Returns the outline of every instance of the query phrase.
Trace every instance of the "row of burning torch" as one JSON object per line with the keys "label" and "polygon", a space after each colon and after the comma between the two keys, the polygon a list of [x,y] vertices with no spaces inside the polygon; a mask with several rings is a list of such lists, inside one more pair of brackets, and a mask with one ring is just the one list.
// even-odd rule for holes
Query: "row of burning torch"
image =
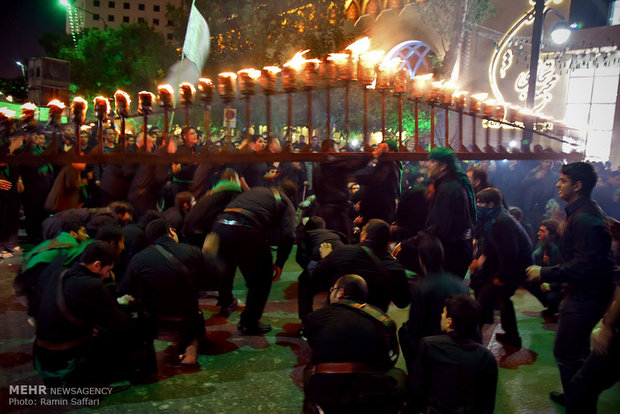
{"label": "row of burning torch", "polygon": [[[248,130],[250,125],[250,97],[255,95],[258,84],[266,99],[266,115],[267,133],[271,134],[271,111],[270,96],[278,93],[278,75],[280,75],[282,88],[288,95],[287,137],[290,142],[292,120],[292,93],[300,90],[307,92],[307,128],[312,132],[312,91],[320,88],[326,90],[326,130],[331,131],[331,103],[330,90],[335,87],[345,87],[345,138],[349,138],[349,105],[351,84],[356,81],[362,86],[364,110],[364,147],[369,149],[368,112],[368,92],[373,89],[379,92],[382,98],[382,132],[385,137],[385,101],[387,92],[391,91],[398,99],[399,130],[398,134],[399,146],[404,149],[402,141],[402,109],[403,99],[414,101],[415,121],[415,152],[423,152],[419,139],[419,104],[426,103],[430,108],[430,147],[435,146],[435,110],[445,110],[445,137],[449,137],[449,111],[457,112],[458,116],[458,151],[467,151],[463,143],[463,114],[472,116],[472,146],[475,151],[479,151],[476,141],[476,117],[519,128],[541,129],[542,124],[547,129],[553,124],[553,134],[560,137],[567,135],[570,128],[541,114],[536,114],[529,110],[488,99],[486,93],[470,95],[467,91],[459,91],[451,81],[433,81],[432,74],[413,76],[399,57],[386,62],[382,51],[367,51],[371,41],[364,37],[346,48],[344,53],[332,53],[320,60],[303,58],[307,50],[299,52],[281,68],[268,65],[261,70],[251,69],[220,73],[217,78],[217,93],[227,106],[236,98],[238,91],[246,100],[246,122]],[[162,108],[164,116],[164,134],[169,130],[168,116],[175,106],[173,88],[169,85],[158,85],[158,97],[145,90],[139,93],[138,114],[142,116],[146,127],[155,102]],[[209,131],[211,104],[215,94],[215,83],[209,78],[200,78],[197,85],[205,110],[205,129]],[[121,141],[124,146],[125,117],[129,117],[131,97],[119,89],[114,95],[115,111],[121,122]],[[196,88],[189,82],[179,84],[180,103],[185,106],[185,125],[189,125],[189,115],[196,93]],[[87,101],[77,96],[71,104],[71,120],[76,124],[76,135],[80,134],[80,127],[86,120]],[[109,100],[101,95],[94,99],[94,112],[100,127],[111,113]],[[65,107],[60,101],[54,100],[48,104],[52,124],[58,124]],[[490,137],[490,127],[486,129],[486,149],[491,152]],[[501,139],[502,128],[498,128],[497,149],[503,150]],[[21,110],[34,113],[35,106],[28,102]],[[145,141],[147,128],[143,128]],[[98,128],[100,135],[103,128]]]}

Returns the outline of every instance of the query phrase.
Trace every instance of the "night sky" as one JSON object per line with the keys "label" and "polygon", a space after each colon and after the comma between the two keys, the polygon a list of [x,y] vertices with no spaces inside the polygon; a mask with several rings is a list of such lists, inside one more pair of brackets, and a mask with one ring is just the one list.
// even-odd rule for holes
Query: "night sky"
{"label": "night sky", "polygon": [[0,44],[2,48],[0,55],[0,77],[13,78],[21,76],[21,70],[14,61],[20,60],[26,63],[29,58],[45,55],[44,49],[39,45],[38,40],[44,32],[59,33],[65,33],[65,9],[59,4],[59,0],[5,0],[0,15]]}

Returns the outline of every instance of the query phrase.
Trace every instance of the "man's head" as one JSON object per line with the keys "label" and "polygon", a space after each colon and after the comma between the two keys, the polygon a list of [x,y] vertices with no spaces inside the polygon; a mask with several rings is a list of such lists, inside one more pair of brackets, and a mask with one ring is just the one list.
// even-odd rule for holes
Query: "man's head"
{"label": "man's head", "polygon": [[70,219],[63,222],[61,226],[61,231],[66,232],[70,234],[80,243],[81,243],[89,239],[89,237],[85,226],[80,219],[76,217]]}
{"label": "man's head", "polygon": [[454,332],[457,336],[465,338],[471,338],[475,333],[479,324],[480,312],[480,307],[477,301],[470,296],[465,294],[452,294],[446,298],[441,319],[441,328],[443,332]]}
{"label": "man's head", "polygon": [[558,241],[559,237],[559,223],[555,220],[550,219],[548,220],[544,220],[541,224],[539,230],[537,234],[538,240],[544,243],[554,243]]}
{"label": "man's head", "polygon": [[[320,147],[320,152],[337,152],[336,146],[336,142],[333,140],[328,138],[328,139],[323,140]],[[312,146],[315,147],[314,140],[317,137],[313,137],[313,141]],[[318,146],[318,141],[317,144]]]}
{"label": "man's head", "polygon": [[339,278],[330,289],[330,303],[334,303],[341,299],[347,299],[359,302],[364,302],[368,295],[368,289],[366,281],[361,276],[353,274],[348,274]]}
{"label": "man's head", "polygon": [[197,134],[196,130],[192,127],[184,127],[181,132],[181,136],[183,140],[186,147],[191,148],[196,144],[197,140]]}
{"label": "man's head", "polygon": [[428,167],[428,175],[431,180],[436,180],[450,173],[454,173],[457,169],[460,169],[455,153],[447,147],[436,147],[431,150],[428,156],[427,169]]}
{"label": "man's head", "polygon": [[569,203],[574,201],[582,197],[590,198],[593,189],[596,184],[598,177],[594,169],[591,164],[583,162],[567,164],[562,166],[560,179],[556,185],[558,189],[558,194],[561,199]]}
{"label": "man's head", "polygon": [[297,195],[298,189],[296,184],[292,181],[288,179],[284,179],[280,184],[279,187],[280,189],[289,200],[294,203]]}
{"label": "man's head", "polygon": [[371,219],[362,229],[360,235],[360,242],[369,243],[372,245],[372,249],[377,252],[381,252],[386,250],[390,239],[390,227],[387,222],[379,219]]}
{"label": "man's head", "polygon": [[118,219],[121,226],[125,225],[131,222],[134,212],[133,206],[129,203],[125,201],[115,201],[108,204],[108,208],[113,212]]}
{"label": "man's head", "polygon": [[267,137],[267,144],[266,144],[269,151],[269,152],[274,153],[279,153],[281,150],[281,146],[279,141],[276,137],[272,136]]}
{"label": "man's head", "polygon": [[319,137],[317,136],[312,136],[311,141],[311,146],[314,147],[318,147],[320,143]]}
{"label": "man's head", "polygon": [[98,275],[103,279],[108,277],[112,268],[118,259],[118,255],[115,249],[108,243],[101,241],[94,241],[85,248],[80,258],[80,263],[94,273]]}
{"label": "man's head", "polygon": [[180,212],[186,213],[192,208],[196,201],[192,192],[187,191],[183,191],[176,194],[175,199],[175,206]]}
{"label": "man's head", "polygon": [[524,214],[522,209],[518,207],[514,206],[511,206],[508,211],[509,211],[510,214],[516,221],[521,222],[523,218]]}
{"label": "man's head", "polygon": [[467,171],[467,176],[472,184],[476,192],[488,187],[488,174],[486,170],[479,166],[470,167]]}
{"label": "man's head", "polygon": [[260,135],[252,135],[249,139],[249,147],[251,151],[256,152],[260,152],[264,150],[266,144],[264,138]]}
{"label": "man's head", "polygon": [[114,129],[115,128],[109,127],[104,129],[104,133],[103,133],[105,145],[110,147],[114,146],[116,142],[116,133]]}
{"label": "man's head", "polygon": [[502,205],[502,194],[497,188],[489,187],[479,191],[476,195],[476,202],[478,207],[483,207],[494,208],[498,206]]}
{"label": "man's head", "polygon": [[109,244],[114,248],[119,256],[125,247],[124,243],[125,241],[125,237],[121,227],[117,225],[108,224],[103,226],[98,229],[95,238],[96,240],[103,241]]}
{"label": "man's head", "polygon": [[305,225],[305,229],[308,231],[319,229],[325,229],[326,225],[326,223],[324,219],[318,216],[313,216],[308,218],[308,220]]}
{"label": "man's head", "polygon": [[438,238],[428,233],[420,232],[418,234],[417,243],[419,262],[425,274],[439,273],[439,272],[443,271],[444,261],[444,251],[442,243]]}
{"label": "man's head", "polygon": [[159,239],[166,236],[178,242],[178,237],[175,229],[171,228],[167,221],[163,219],[157,219],[150,222],[146,227],[145,231],[145,235],[148,241],[152,244]]}

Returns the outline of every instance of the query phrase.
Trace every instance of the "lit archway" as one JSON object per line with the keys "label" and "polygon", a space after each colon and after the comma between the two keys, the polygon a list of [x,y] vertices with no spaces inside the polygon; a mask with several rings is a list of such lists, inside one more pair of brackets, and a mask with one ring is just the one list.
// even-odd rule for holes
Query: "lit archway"
{"label": "lit archway", "polygon": [[432,63],[428,54],[434,51],[428,45],[423,42],[415,40],[408,40],[393,47],[386,55],[383,61],[387,62],[395,58],[401,58],[404,62],[402,66],[407,67],[410,72],[412,77],[420,71],[420,73],[432,73]]}

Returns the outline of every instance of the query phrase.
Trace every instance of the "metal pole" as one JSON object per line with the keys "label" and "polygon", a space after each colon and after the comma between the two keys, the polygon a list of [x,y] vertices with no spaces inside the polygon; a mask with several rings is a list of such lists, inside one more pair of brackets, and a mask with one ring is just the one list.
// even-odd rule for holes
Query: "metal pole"
{"label": "metal pole", "polygon": [[287,94],[287,144],[291,146],[292,136],[292,130],[291,132],[292,124],[292,93],[290,90]]}
{"label": "metal pole", "polygon": [[414,103],[414,112],[415,134],[415,152],[418,152],[422,150],[420,147],[419,140],[419,98],[415,98]]}
{"label": "metal pole", "polygon": [[246,95],[245,97],[246,105],[245,118],[246,116],[246,132],[247,136],[249,136],[250,122],[250,95]]}
{"label": "metal pole", "polygon": [[142,150],[145,151],[146,151],[147,145],[147,132],[148,118],[147,111],[144,111],[143,118],[143,146]]}
{"label": "metal pole", "polygon": [[349,139],[350,127],[350,120],[349,115],[350,109],[349,105],[350,105],[349,99],[350,101],[350,83],[349,81],[345,81],[345,137],[348,144]]}
{"label": "metal pole", "polygon": [[449,142],[449,109],[446,105],[445,112],[445,146],[448,148],[452,148]]}
{"label": "metal pole", "polygon": [[363,89],[363,113],[364,111],[363,120],[363,149],[367,150],[369,146],[368,115],[368,89],[364,84]]}
{"label": "metal pole", "polygon": [[435,146],[435,108],[433,104],[430,104],[430,147],[432,150]]}
{"label": "metal pole", "polygon": [[[532,47],[530,59],[530,66],[526,104],[528,108],[533,110],[535,105],[536,87],[537,80],[538,64],[542,39],[542,35],[544,16],[544,8],[545,0],[536,0],[534,8],[534,19],[531,43]],[[522,151],[529,152],[533,136],[533,119],[526,118],[526,121],[521,144]]]}
{"label": "metal pole", "polygon": [[309,140],[311,140],[313,127],[312,120],[312,91],[310,88],[307,92],[307,116],[308,134]]}
{"label": "metal pole", "polygon": [[459,152],[465,152],[467,151],[463,143],[463,110],[459,108],[458,117],[459,138]]}
{"label": "metal pole", "polygon": [[398,93],[398,118],[399,122],[398,129],[399,127],[398,143],[399,151],[402,150],[403,146],[402,142],[403,122],[402,108],[403,106],[403,97],[401,92],[399,95]]}
{"label": "metal pole", "polygon": [[265,96],[266,102],[266,119],[267,131],[267,135],[271,135],[271,105],[270,94],[266,94]]}
{"label": "metal pole", "polygon": [[382,132],[382,138],[385,138],[386,118],[386,91],[383,89],[381,89],[381,96],[382,110],[381,114]]}
{"label": "metal pole", "polygon": [[[331,88],[328,86],[326,89],[326,139],[330,139],[331,137]],[[308,138],[308,143],[310,143],[312,138],[310,135]]]}

